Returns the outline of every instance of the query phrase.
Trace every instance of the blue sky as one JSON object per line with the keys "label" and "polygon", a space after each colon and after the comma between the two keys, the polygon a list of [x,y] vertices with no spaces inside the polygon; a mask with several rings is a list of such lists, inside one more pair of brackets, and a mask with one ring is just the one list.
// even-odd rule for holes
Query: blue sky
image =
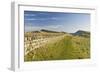
{"label": "blue sky", "polygon": [[80,30],[90,31],[90,14],[86,13],[71,13],[57,12],[50,12],[36,11],[24,11],[24,20],[25,32],[30,31],[32,31],[44,29],[56,31],[62,31],[72,33],[77,31]]}

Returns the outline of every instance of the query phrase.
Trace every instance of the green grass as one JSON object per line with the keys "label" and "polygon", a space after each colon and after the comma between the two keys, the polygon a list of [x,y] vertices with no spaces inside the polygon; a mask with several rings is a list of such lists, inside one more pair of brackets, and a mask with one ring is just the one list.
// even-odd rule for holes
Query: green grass
{"label": "green grass", "polygon": [[59,60],[74,59],[83,59],[90,58],[90,38],[81,37],[77,36],[73,36],[69,35],[71,36],[66,35],[65,36],[60,38],[60,39],[55,38],[55,40],[51,40],[51,41],[45,44],[45,46],[43,46],[32,51],[25,56],[25,61],[37,61],[52,60]]}

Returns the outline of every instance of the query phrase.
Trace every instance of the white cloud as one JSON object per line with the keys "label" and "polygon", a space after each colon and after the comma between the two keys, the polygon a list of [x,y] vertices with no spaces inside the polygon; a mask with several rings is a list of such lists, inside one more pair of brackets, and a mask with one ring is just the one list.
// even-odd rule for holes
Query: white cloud
{"label": "white cloud", "polygon": [[26,20],[24,21],[31,20],[38,20],[35,18],[28,18],[23,20]]}
{"label": "white cloud", "polygon": [[32,21],[37,20],[49,20],[46,18],[29,18],[25,19],[25,21],[29,20],[27,21],[31,20],[30,21],[34,20]]}
{"label": "white cloud", "polygon": [[34,31],[44,29],[57,31],[61,31],[58,29],[62,27],[61,25],[55,25],[43,26],[31,26],[31,23],[30,26],[25,25],[25,32],[30,31]]}
{"label": "white cloud", "polygon": [[26,16],[36,16],[36,14],[23,14]]}
{"label": "white cloud", "polygon": [[51,17],[51,19],[56,20],[60,19],[56,17]]}
{"label": "white cloud", "polygon": [[49,13],[37,13],[43,15],[47,15]]}
{"label": "white cloud", "polygon": [[24,27],[26,33],[28,31],[34,31],[42,29],[40,27],[30,26],[25,25],[25,29]]}
{"label": "white cloud", "polygon": [[52,28],[56,28],[54,29],[58,28],[62,28],[62,25],[50,25],[45,27]]}

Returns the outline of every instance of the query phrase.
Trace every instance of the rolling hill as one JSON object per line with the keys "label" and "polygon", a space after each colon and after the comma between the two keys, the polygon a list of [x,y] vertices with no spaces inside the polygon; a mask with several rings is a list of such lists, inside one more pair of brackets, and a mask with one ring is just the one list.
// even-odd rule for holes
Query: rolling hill
{"label": "rolling hill", "polygon": [[86,37],[90,37],[90,32],[81,30],[76,31],[78,32],[72,33],[74,35]]}
{"label": "rolling hill", "polygon": [[53,60],[62,60],[77,59],[85,59],[90,58],[90,33],[85,31],[80,30],[72,34],[64,32],[60,32],[48,30],[43,29],[39,31],[28,32],[24,34],[28,36],[25,36],[25,38],[26,38],[24,42],[25,43],[24,48],[25,49],[24,60],[25,62],[34,61],[38,61]]}

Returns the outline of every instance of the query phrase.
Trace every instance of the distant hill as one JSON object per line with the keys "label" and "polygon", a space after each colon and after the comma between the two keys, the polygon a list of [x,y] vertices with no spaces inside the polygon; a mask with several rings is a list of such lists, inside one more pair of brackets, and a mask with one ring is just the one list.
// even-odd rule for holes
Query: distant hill
{"label": "distant hill", "polygon": [[90,32],[81,30],[79,30],[76,32],[71,34],[84,37],[90,37]]}
{"label": "distant hill", "polygon": [[39,31],[46,32],[50,32],[54,33],[58,33],[60,32],[54,31],[43,29],[42,29]]}
{"label": "distant hill", "polygon": [[81,30],[76,31],[78,32],[73,33],[69,33],[62,31],[56,31],[44,29],[39,30],[30,32],[29,33],[28,31],[26,35],[30,33],[30,34],[33,33],[39,33],[43,32],[50,33],[61,33],[71,35],[75,36],[88,37],[89,39],[90,35],[90,32]]}
{"label": "distant hill", "polygon": [[61,32],[57,31],[55,31],[43,29],[39,30],[42,32],[46,32],[55,33],[67,33],[62,31]]}

